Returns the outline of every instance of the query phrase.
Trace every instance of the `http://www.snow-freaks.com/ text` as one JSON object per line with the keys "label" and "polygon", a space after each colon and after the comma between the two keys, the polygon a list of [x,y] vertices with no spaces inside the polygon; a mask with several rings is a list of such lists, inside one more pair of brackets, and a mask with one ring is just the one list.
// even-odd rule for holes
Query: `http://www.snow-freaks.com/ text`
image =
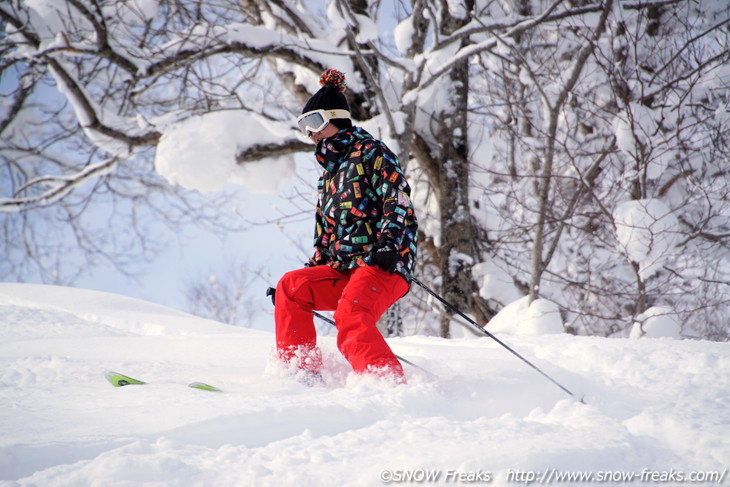
{"label": "http://www.snow-freaks.com/ text", "polygon": [[[509,469],[498,474],[508,483],[523,484],[527,485],[536,484],[541,485],[583,483],[661,483],[714,484],[719,485],[724,483],[728,473],[727,467],[721,471],[704,471],[654,470],[645,468],[640,471],[625,471],[611,470],[591,472],[587,471],[564,471],[553,468],[547,468],[542,471],[535,471],[519,469]],[[384,484],[422,483],[467,484],[492,483],[496,477],[494,472],[479,469],[466,471],[450,469],[420,469],[385,469],[380,472],[380,479]]]}

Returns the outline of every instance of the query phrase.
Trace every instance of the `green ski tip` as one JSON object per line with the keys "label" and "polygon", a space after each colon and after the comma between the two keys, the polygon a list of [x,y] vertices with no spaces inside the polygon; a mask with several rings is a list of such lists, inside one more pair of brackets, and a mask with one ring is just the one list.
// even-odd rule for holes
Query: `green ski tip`
{"label": "green ski tip", "polygon": [[108,381],[115,387],[120,387],[128,385],[142,385],[147,383],[115,372],[108,372],[105,376]]}
{"label": "green ski tip", "polygon": [[[148,383],[114,372],[107,372],[105,375],[106,379],[115,387],[121,387],[129,385],[144,385]],[[223,392],[222,390],[214,386],[200,382],[192,382],[188,387],[207,391],[218,392]]]}
{"label": "green ski tip", "polygon": [[222,390],[214,386],[200,382],[195,382],[190,384],[189,383],[188,387],[203,390],[215,392],[223,392]]}

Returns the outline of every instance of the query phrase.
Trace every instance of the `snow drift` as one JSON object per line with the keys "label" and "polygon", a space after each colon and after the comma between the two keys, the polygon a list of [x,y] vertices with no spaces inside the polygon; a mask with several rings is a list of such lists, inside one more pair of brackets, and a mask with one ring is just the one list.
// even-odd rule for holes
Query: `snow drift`
{"label": "snow drift", "polygon": [[[311,486],[334,485],[373,486],[429,474],[433,484],[475,483],[510,484],[570,473],[592,476],[565,484],[590,483],[600,478],[652,478],[724,480],[730,456],[728,393],[730,389],[730,345],[723,343],[654,339],[629,340],[576,337],[565,334],[501,336],[522,353],[585,398],[587,405],[572,399],[487,338],[450,340],[417,336],[388,340],[396,352],[438,375],[436,380],[408,367],[409,385],[396,387],[351,375],[332,338],[321,339],[327,365],[327,387],[307,388],[291,380],[268,362],[274,339],[271,334],[219,324],[156,305],[109,294],[48,286],[0,284],[0,486]],[[109,368],[146,381],[149,385],[112,388],[102,375]],[[224,394],[190,389],[185,385],[197,379],[224,388]]]}

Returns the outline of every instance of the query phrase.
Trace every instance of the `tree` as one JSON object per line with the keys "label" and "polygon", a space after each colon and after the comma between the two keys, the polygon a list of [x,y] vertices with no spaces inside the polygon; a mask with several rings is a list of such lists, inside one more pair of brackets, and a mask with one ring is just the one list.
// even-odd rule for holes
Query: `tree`
{"label": "tree", "polygon": [[[727,261],[727,238],[720,214],[727,214],[727,205],[715,198],[728,183],[727,172],[715,165],[728,157],[718,155],[727,144],[726,109],[728,79],[721,66],[728,61],[728,7],[714,2],[687,3],[670,1],[645,3],[620,2],[609,10],[610,2],[580,5],[598,15],[585,19],[559,18],[505,44],[506,55],[499,62],[483,55],[480,64],[493,82],[479,96],[495,131],[495,156],[485,170],[490,176],[483,187],[485,208],[500,215],[491,225],[496,267],[507,270],[523,293],[557,302],[573,332],[591,334],[625,334],[634,322],[641,322],[651,306],[670,308],[689,336],[697,332],[706,337],[708,324],[721,323],[728,296],[728,275],[717,264]],[[713,228],[702,243],[697,224]],[[526,266],[522,253],[532,251],[531,266]],[[714,287],[713,293],[695,293],[693,289],[709,287]],[[727,337],[720,324],[711,335]]]}
{"label": "tree", "polygon": [[189,311],[193,314],[220,322],[246,327],[251,326],[252,318],[258,313],[263,311],[261,303],[254,302],[247,293],[257,276],[261,274],[261,269],[252,269],[245,265],[231,266],[221,273],[212,273],[204,280],[195,280],[188,283],[185,288],[185,292],[189,306]]}
{"label": "tree", "polygon": [[[215,193],[228,181],[246,181],[243,170],[256,171],[256,161],[280,160],[312,149],[292,124],[325,68],[334,67],[346,73],[353,119],[394,148],[412,178],[421,228],[422,275],[440,285],[445,297],[485,322],[518,295],[556,301],[573,332],[608,334],[625,331],[652,306],[664,305],[681,314],[688,329],[701,330],[701,320],[726,312],[729,277],[716,263],[727,259],[726,203],[721,196],[730,185],[727,173],[728,6],[716,1],[551,0],[494,2],[489,0],[446,1],[288,0],[143,1],[65,0],[39,7],[16,0],[0,4],[3,91],[9,95],[0,112],[2,195],[5,246],[10,249],[19,272],[28,255],[34,257],[49,279],[60,249],[42,249],[48,235],[65,224],[91,252],[118,258],[111,238],[91,234],[83,215],[130,199],[146,217],[173,220],[194,216],[193,194],[166,185],[161,177],[190,189]],[[660,200],[677,225],[657,225],[659,204],[638,205],[646,211],[622,211],[622,202]],[[635,243],[661,240],[672,257],[648,262],[656,247],[638,256]],[[63,215],[43,230],[34,225],[40,211]],[[136,212],[127,219],[138,224],[136,240],[146,242]],[[443,316],[440,333],[448,336],[450,318]],[[700,283],[702,289],[688,298],[686,288]],[[698,332],[718,339],[722,330]],[[631,214],[649,215],[649,219],[626,219]],[[201,172],[200,159],[212,162]]]}
{"label": "tree", "polygon": [[[150,154],[145,149],[156,147],[158,160],[164,132],[173,130],[177,122],[230,109],[249,114],[248,123],[272,123],[282,131],[264,141],[241,140],[234,157],[238,164],[310,149],[290,128],[296,112],[316,86],[317,75],[332,64],[348,73],[353,117],[391,141],[407,165],[411,146],[415,143],[431,187],[443,189],[437,195],[445,213],[456,200],[461,222],[440,242],[438,251],[443,271],[456,261],[467,277],[453,286],[451,278],[443,281],[449,295],[468,297],[472,293],[468,267],[457,261],[473,262],[475,256],[463,253],[469,237],[458,230],[470,226],[469,207],[463,204],[463,185],[467,178],[464,111],[448,109],[451,119],[436,126],[452,99],[442,99],[429,109],[422,101],[438,90],[459,97],[460,109],[465,107],[469,84],[466,62],[476,51],[466,49],[467,37],[458,29],[468,21],[473,5],[452,14],[444,3],[415,2],[412,11],[398,10],[404,30],[415,35],[400,35],[400,42],[408,44],[406,56],[394,50],[389,40],[380,38],[372,19],[394,14],[375,3],[335,1],[312,10],[282,2],[220,2],[166,1],[154,6],[148,3],[69,0],[39,11],[18,1],[0,6],[7,33],[3,48],[9,55],[2,71],[15,73],[14,104],[2,119],[10,143],[3,149],[3,169],[14,183],[0,203],[5,211],[23,214],[37,205],[58,205],[77,195],[86,181],[115,181],[119,173]],[[66,99],[55,111],[64,116],[47,120],[41,130],[28,135],[24,114],[36,111],[30,100],[44,82],[55,86]],[[84,160],[59,161],[57,146],[70,144],[88,152]],[[25,163],[18,153],[31,154],[36,163]],[[456,185],[449,177],[453,169],[460,175]],[[144,182],[144,174],[135,174],[131,179]],[[438,138],[451,142],[442,148]],[[460,130],[461,136],[447,137]],[[272,97],[273,92],[289,96]]]}
{"label": "tree", "polygon": [[164,96],[146,97],[132,92],[133,83],[143,83],[155,75],[140,75],[143,52],[127,41],[156,35],[152,29],[142,37],[136,35],[152,23],[151,13],[138,9],[135,3],[102,3],[68,2],[37,11],[21,2],[4,2],[0,7],[2,30],[0,73],[3,102],[0,112],[0,218],[3,230],[2,244],[4,259],[0,265],[2,276],[21,280],[39,278],[46,282],[68,284],[101,263],[111,263],[123,274],[133,277],[143,268],[141,261],[163,251],[170,237],[160,227],[165,226],[176,232],[186,222],[197,222],[212,231],[224,232],[240,228],[240,224],[225,212],[211,212],[209,207],[223,208],[230,197],[226,194],[204,198],[183,189],[170,186],[152,167],[154,145],[161,134],[144,119],[163,106],[177,106],[176,99],[166,100]]}

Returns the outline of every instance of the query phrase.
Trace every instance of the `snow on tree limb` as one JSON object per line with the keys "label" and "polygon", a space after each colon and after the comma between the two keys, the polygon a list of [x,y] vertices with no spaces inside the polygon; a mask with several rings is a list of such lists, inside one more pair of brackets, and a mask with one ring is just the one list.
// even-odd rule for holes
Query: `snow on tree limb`
{"label": "snow on tree limb", "polygon": [[[491,38],[481,42],[468,45],[458,50],[454,56],[450,57],[449,61],[436,67],[429,67],[429,75],[421,84],[421,88],[427,88],[434,82],[450,70],[458,63],[470,57],[485,51],[493,49],[497,44],[497,38]],[[552,4],[545,9],[541,14],[529,19],[521,20],[511,27],[503,34],[503,37],[510,37],[529,29],[546,20],[558,5],[564,2],[564,0],[554,0]],[[434,50],[444,49],[453,43],[463,38],[466,32],[470,35],[477,34],[480,30],[458,32],[456,34],[438,43]],[[484,29],[484,31],[488,31],[492,29]]]}
{"label": "snow on tree limb", "polygon": [[[22,211],[32,207],[53,205],[76,188],[91,179],[112,173],[118,161],[116,157],[91,165],[76,173],[60,176],[47,175],[35,178],[26,183],[16,191],[16,196],[9,198],[0,198],[0,212],[13,212]],[[27,192],[36,192],[36,188],[41,188],[42,193],[32,196],[21,196]]]}

